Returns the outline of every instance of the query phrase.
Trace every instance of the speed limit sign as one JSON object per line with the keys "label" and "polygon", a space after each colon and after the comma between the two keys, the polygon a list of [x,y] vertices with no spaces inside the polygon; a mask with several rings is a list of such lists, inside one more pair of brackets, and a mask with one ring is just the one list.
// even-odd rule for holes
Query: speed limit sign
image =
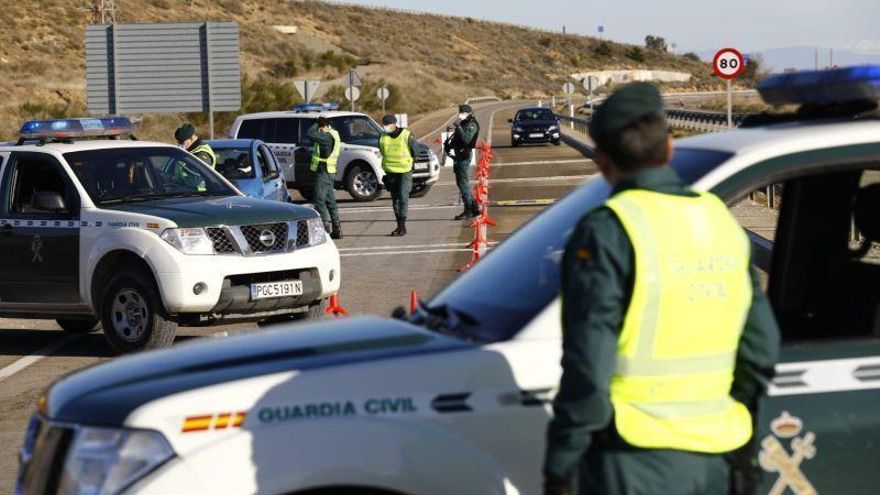
{"label": "speed limit sign", "polygon": [[716,52],[713,61],[713,67],[716,74],[721,78],[730,80],[735,78],[741,74],[745,67],[745,63],[743,55],[737,50],[733,48],[725,48]]}

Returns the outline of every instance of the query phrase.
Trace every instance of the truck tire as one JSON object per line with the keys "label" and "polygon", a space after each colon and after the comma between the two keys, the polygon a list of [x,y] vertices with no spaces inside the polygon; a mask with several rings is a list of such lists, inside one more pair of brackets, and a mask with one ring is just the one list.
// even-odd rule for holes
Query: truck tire
{"label": "truck tire", "polygon": [[423,184],[416,186],[414,185],[410,195],[411,198],[420,198],[426,196],[431,189],[432,185]]}
{"label": "truck tire", "polygon": [[118,353],[126,353],[158,348],[168,347],[173,343],[178,323],[167,316],[154,282],[149,274],[145,274],[142,269],[125,269],[110,280],[103,293],[100,314],[105,337],[112,349]]}
{"label": "truck tire", "polygon": [[93,332],[101,320],[93,318],[88,318],[86,319],[57,319],[56,322],[65,332],[74,334],[87,333]]}
{"label": "truck tire", "polygon": [[368,165],[363,163],[351,167],[347,173],[345,179],[345,189],[348,191],[352,198],[359,202],[368,202],[373,201],[379,197],[382,189],[377,176],[372,168]]}

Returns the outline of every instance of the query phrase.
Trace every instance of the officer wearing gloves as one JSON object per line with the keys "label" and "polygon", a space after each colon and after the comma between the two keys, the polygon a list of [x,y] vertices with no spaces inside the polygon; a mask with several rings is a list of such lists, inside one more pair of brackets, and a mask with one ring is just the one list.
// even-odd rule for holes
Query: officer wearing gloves
{"label": "officer wearing gloves", "polygon": [[338,159],[341,152],[341,139],[337,131],[332,128],[328,119],[320,116],[307,132],[307,136],[313,143],[313,151],[310,166],[311,172],[315,174],[313,198],[315,206],[324,222],[325,230],[329,232],[332,239],[342,239],[342,235],[334,186]]}
{"label": "officer wearing gloves", "polygon": [[210,146],[202,141],[196,131],[195,127],[190,123],[186,123],[176,129],[174,136],[177,142],[182,148],[196,156],[212,168],[216,168],[217,160],[215,153]]}
{"label": "officer wearing gloves", "polygon": [[709,494],[748,493],[752,490],[749,463],[757,402],[773,372],[779,345],[778,327],[751,261],[749,238],[718,197],[687,188],[668,165],[673,149],[659,92],[650,83],[634,83],[616,90],[593,115],[589,131],[596,145],[596,162],[612,189],[610,199],[583,217],[568,240],[562,262],[563,373],[547,434],[547,447],[544,465],[545,494],[574,493],[574,480],[579,494]]}
{"label": "officer wearing gloves", "polygon": [[479,212],[471,190],[470,181],[470,168],[473,151],[479,137],[480,127],[473,114],[473,110],[468,104],[459,105],[459,120],[455,125],[455,129],[450,143],[453,159],[453,170],[464,208],[463,212],[456,216],[455,220],[469,219],[478,216]]}
{"label": "officer wearing gloves", "polygon": [[398,126],[397,118],[393,115],[385,115],[382,119],[384,133],[379,140],[379,148],[382,155],[382,167],[385,173],[384,183],[391,195],[394,213],[396,218],[397,228],[389,235],[394,236],[405,236],[407,232],[406,225],[409,198],[412,187],[412,174],[414,159],[419,154],[419,146],[415,138],[409,130]]}

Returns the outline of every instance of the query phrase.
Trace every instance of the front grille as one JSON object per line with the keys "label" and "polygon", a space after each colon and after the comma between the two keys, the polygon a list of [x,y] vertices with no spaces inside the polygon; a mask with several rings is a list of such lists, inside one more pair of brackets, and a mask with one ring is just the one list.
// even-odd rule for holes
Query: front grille
{"label": "front grille", "polygon": [[[252,253],[256,254],[277,252],[285,250],[288,234],[288,224],[285,222],[278,223],[242,226],[239,228]],[[268,239],[271,243],[265,243]]]}
{"label": "front grille", "polygon": [[227,228],[217,227],[205,229],[213,244],[214,249],[217,254],[226,254],[238,252],[234,239]]}
{"label": "front grille", "polygon": [[307,246],[309,245],[310,241],[308,222],[304,220],[297,222],[296,248]]}

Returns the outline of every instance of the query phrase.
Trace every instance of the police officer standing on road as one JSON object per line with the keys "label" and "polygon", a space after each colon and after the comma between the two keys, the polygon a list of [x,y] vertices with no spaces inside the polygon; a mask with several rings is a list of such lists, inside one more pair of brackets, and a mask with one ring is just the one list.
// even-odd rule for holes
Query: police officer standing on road
{"label": "police officer standing on road", "polygon": [[747,235],[717,196],[688,189],[667,164],[673,153],[660,94],[650,83],[634,83],[618,89],[594,114],[589,129],[596,146],[595,160],[612,189],[610,198],[582,218],[567,243],[562,262],[563,373],[548,431],[544,466],[545,494],[569,494],[576,471],[579,494],[706,494],[749,493],[753,488],[750,473],[751,448],[756,404],[773,372],[779,348],[779,330],[755,269],[750,266],[750,246]]}
{"label": "police officer standing on road", "polygon": [[468,104],[459,105],[459,115],[451,141],[451,147],[454,154],[453,169],[464,207],[463,212],[456,216],[455,221],[477,217],[479,212],[471,190],[470,181],[470,168],[473,151],[479,136],[480,127],[473,114],[473,110]]}
{"label": "police officer standing on road", "polygon": [[382,119],[384,133],[379,140],[379,148],[382,155],[382,167],[385,173],[384,184],[391,194],[393,207],[398,227],[389,235],[394,236],[405,236],[409,197],[412,187],[412,174],[414,159],[419,153],[419,145],[410,131],[405,128],[398,127],[397,118],[393,115],[385,115]]}
{"label": "police officer standing on road", "polygon": [[315,175],[314,189],[313,193],[315,206],[324,222],[325,230],[330,233],[332,239],[341,239],[342,237],[334,186],[338,159],[341,152],[341,139],[337,131],[332,128],[328,119],[320,116],[307,132],[307,136],[313,143],[313,151],[311,160],[310,169]]}
{"label": "police officer standing on road", "polygon": [[216,168],[217,160],[215,153],[210,146],[202,141],[196,131],[195,127],[189,123],[185,123],[176,130],[174,136],[179,145],[184,149],[197,157],[212,168]]}

